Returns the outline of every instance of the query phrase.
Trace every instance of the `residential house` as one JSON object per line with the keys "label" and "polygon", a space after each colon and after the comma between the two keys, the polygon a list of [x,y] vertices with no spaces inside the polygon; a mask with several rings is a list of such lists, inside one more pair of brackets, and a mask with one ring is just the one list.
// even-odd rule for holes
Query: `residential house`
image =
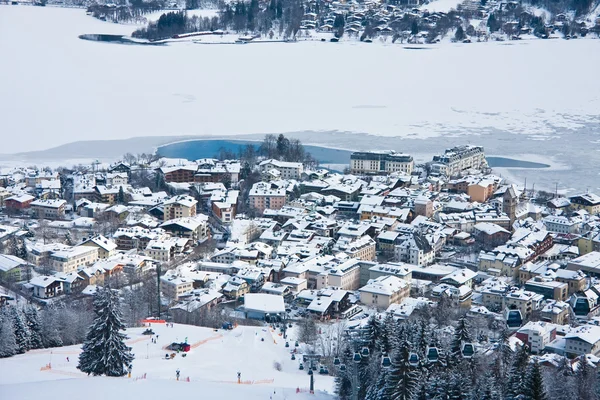
{"label": "residential house", "polygon": [[250,286],[247,281],[240,277],[235,276],[227,281],[226,285],[222,288],[222,292],[227,298],[232,299],[236,299],[240,298],[244,296],[250,292]]}
{"label": "residential house", "polygon": [[38,276],[31,279],[29,283],[30,287],[33,289],[33,296],[39,298],[43,299],[52,298],[63,294],[64,290],[64,284],[63,280],[55,276]]}
{"label": "residential house", "polygon": [[209,237],[208,222],[208,217],[204,215],[196,215],[195,217],[183,218],[177,218],[164,222],[160,227],[174,236],[191,239],[193,242],[202,241]]}
{"label": "residential house", "polygon": [[4,199],[4,206],[8,212],[12,212],[21,211],[30,207],[31,203],[34,201],[35,197],[27,194],[21,194],[17,195],[14,195]]}
{"label": "residential house", "polygon": [[85,240],[80,244],[83,246],[87,246],[94,247],[98,248],[98,259],[106,259],[116,254],[117,244],[112,240],[105,237],[101,235],[98,235]]}
{"label": "residential house", "polygon": [[565,349],[567,356],[572,357],[589,354],[596,355],[600,352],[600,326],[590,325],[582,325],[571,330],[564,337],[566,342]]}
{"label": "residential house", "polygon": [[90,246],[76,246],[72,247],[69,247],[55,251],[51,251],[48,258],[48,263],[51,269],[57,272],[62,272],[66,273],[76,271],[78,268],[94,264],[98,259],[98,248]]}
{"label": "residential house", "polygon": [[435,253],[431,245],[425,236],[424,236],[416,232],[409,236],[396,247],[396,259],[399,261],[415,265],[428,265],[434,262]]}
{"label": "residential house", "polygon": [[600,214],[600,196],[592,193],[581,194],[583,195],[572,196],[569,198],[572,208],[577,210],[582,209],[586,210],[589,214],[594,215]]}
{"label": "residential house", "polygon": [[300,180],[303,172],[303,167],[302,163],[292,162],[288,162],[280,161],[273,159],[262,161],[259,165],[260,171],[264,174],[271,170],[275,170],[279,172],[282,179],[291,179]]}
{"label": "residential house", "polygon": [[204,289],[195,289],[190,292],[185,293],[179,296],[181,301],[176,305],[169,309],[175,323],[179,323],[193,325],[201,325],[204,321],[202,312],[211,309],[217,305],[223,296],[221,293],[212,289],[206,288]]}
{"label": "residential house", "polygon": [[24,260],[18,257],[12,255],[8,255],[0,254],[0,281],[17,282],[22,279],[23,272],[22,270],[28,266],[28,263]]}
{"label": "residential house", "polygon": [[159,168],[158,172],[162,175],[165,182],[186,183],[190,182],[194,182],[194,177],[199,167],[195,164],[191,165],[178,166],[168,167],[163,167]]}
{"label": "residential house", "polygon": [[476,242],[480,243],[484,248],[489,249],[503,245],[508,241],[511,235],[509,231],[494,223],[482,222],[474,225],[472,235]]}

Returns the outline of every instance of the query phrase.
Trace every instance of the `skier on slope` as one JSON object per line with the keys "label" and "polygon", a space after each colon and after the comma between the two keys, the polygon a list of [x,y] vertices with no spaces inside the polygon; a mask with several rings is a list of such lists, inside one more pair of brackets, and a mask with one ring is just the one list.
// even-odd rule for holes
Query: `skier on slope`
{"label": "skier on slope", "polygon": [[180,375],[180,371],[178,368],[176,371],[176,378],[178,382],[179,380]]}

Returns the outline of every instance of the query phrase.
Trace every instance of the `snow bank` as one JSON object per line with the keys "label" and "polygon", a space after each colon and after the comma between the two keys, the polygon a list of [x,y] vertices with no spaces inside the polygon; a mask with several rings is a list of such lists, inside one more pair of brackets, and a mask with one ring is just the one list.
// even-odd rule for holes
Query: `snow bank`
{"label": "snow bank", "polygon": [[435,0],[421,6],[419,7],[423,10],[427,10],[431,12],[444,12],[446,13],[453,9],[456,10],[458,5],[462,3],[465,0]]}

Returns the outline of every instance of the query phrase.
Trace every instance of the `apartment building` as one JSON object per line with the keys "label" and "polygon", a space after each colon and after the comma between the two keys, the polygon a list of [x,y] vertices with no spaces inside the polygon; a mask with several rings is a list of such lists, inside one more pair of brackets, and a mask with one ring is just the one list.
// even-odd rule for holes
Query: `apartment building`
{"label": "apartment building", "polygon": [[34,217],[41,219],[60,219],[64,217],[65,213],[65,207],[67,204],[66,200],[58,199],[56,200],[40,200],[32,201],[30,205]]}
{"label": "apartment building", "polygon": [[368,284],[359,289],[360,295],[360,302],[368,306],[373,306],[380,310],[386,309],[392,304],[399,304],[410,295],[410,283],[407,281],[391,275],[386,275],[370,280]]}
{"label": "apartment building", "polygon": [[350,167],[352,174],[364,175],[383,174],[387,174],[395,172],[402,172],[409,175],[413,172],[414,164],[413,157],[407,154],[398,153],[393,150],[385,151],[354,152],[351,156]]}
{"label": "apartment building", "polygon": [[303,172],[303,167],[302,163],[292,162],[286,162],[273,159],[262,161],[259,165],[260,171],[264,174],[271,170],[278,171],[281,179],[294,179],[299,180]]}
{"label": "apartment building", "polygon": [[346,290],[357,290],[360,285],[360,260],[356,259],[350,259],[335,266],[320,273],[319,273],[316,279],[316,289],[323,289],[329,287],[333,287]]}
{"label": "apartment building", "polygon": [[176,196],[168,200],[163,203],[164,211],[164,221],[166,221],[177,218],[183,218],[194,217],[197,212],[197,200],[190,196],[184,195],[179,195],[181,196]]}
{"label": "apartment building", "polygon": [[338,240],[334,248],[335,251],[343,252],[352,258],[357,258],[366,261],[372,261],[376,259],[376,243],[370,236],[366,235],[354,240]]}
{"label": "apartment building", "polygon": [[269,183],[259,182],[253,185],[249,193],[249,198],[250,206],[252,207],[261,213],[266,209],[273,209],[277,210],[282,208],[285,204],[286,200],[286,193],[285,188],[272,187]]}
{"label": "apartment building", "polygon": [[51,252],[48,258],[48,264],[52,270],[59,272],[69,273],[77,270],[78,268],[91,265],[98,260],[98,247],[86,246],[75,246],[60,250]]}
{"label": "apartment building", "polygon": [[178,301],[180,296],[184,294],[193,290],[193,286],[194,280],[180,276],[176,274],[166,274],[160,278],[160,284],[161,290],[166,298],[171,301]]}
{"label": "apartment building", "polygon": [[464,145],[451,148],[445,150],[444,154],[434,156],[430,165],[432,173],[448,176],[457,176],[469,169],[479,169],[486,164],[485,156],[483,147],[480,146]]}

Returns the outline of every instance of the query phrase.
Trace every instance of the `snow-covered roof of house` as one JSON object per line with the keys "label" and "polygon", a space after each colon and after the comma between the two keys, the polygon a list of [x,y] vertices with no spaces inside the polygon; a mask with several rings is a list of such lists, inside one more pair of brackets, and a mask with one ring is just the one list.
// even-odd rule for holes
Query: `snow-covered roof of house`
{"label": "snow-covered roof of house", "polygon": [[82,244],[89,243],[94,243],[94,244],[108,252],[115,250],[117,248],[117,244],[113,241],[101,235],[100,235],[93,237],[82,243]]}
{"label": "snow-covered roof of house", "polygon": [[198,203],[197,200],[190,196],[184,195],[180,195],[171,198],[163,202],[164,205],[177,204],[187,207],[192,207],[196,205]]}
{"label": "snow-covered roof of house", "polygon": [[176,225],[188,230],[194,231],[200,226],[208,220],[208,218],[206,215],[198,214],[197,216],[191,217],[178,218],[166,221],[162,224],[160,226],[164,228],[169,226]]}
{"label": "snow-covered roof of house", "polygon": [[14,195],[5,199],[5,201],[10,200],[22,203],[34,200],[35,198],[36,197],[26,194],[18,194]]}
{"label": "snow-covered roof of house", "polygon": [[249,293],[244,296],[244,307],[246,311],[257,311],[267,313],[281,313],[285,312],[285,308],[284,301],[283,297],[276,295],[265,294],[259,293]]}
{"label": "snow-covered roof of house", "polygon": [[404,280],[392,275],[385,275],[368,281],[367,285],[366,285],[359,289],[360,292],[365,292],[384,295],[391,296],[395,293],[408,287],[409,287],[410,283]]}
{"label": "snow-covered roof of house", "polygon": [[28,263],[22,259],[18,257],[12,255],[8,255],[0,254],[0,271],[7,272],[13,269],[22,265],[27,265]]}
{"label": "snow-covered roof of house", "polygon": [[578,339],[586,342],[593,345],[599,341],[600,341],[600,327],[592,325],[583,325],[573,329],[565,335],[565,339]]}
{"label": "snow-covered roof of house", "polygon": [[478,231],[482,232],[488,235],[493,235],[500,232],[505,233],[510,233],[509,231],[496,224],[487,222],[481,222],[474,225],[474,229]]}
{"label": "snow-covered roof of house", "polygon": [[473,279],[478,273],[466,268],[456,270],[456,271],[446,276],[441,279],[442,282],[447,281],[455,281],[458,285],[462,285]]}
{"label": "snow-covered roof of house", "polygon": [[54,276],[39,276],[32,278],[29,282],[30,285],[40,287],[47,287],[57,281],[62,282],[62,281],[63,280],[58,277]]}

